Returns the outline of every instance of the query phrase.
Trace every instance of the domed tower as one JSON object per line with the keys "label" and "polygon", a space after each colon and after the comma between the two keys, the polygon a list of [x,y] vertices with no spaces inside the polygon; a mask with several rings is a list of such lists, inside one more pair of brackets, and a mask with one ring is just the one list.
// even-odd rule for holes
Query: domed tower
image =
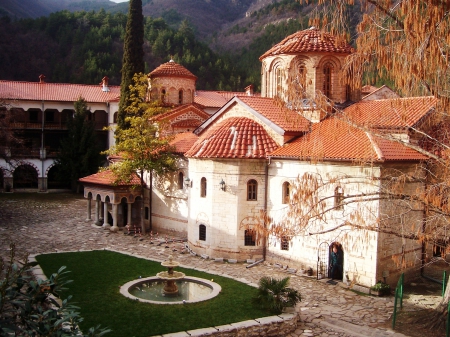
{"label": "domed tower", "polygon": [[193,103],[193,99],[197,77],[184,67],[172,60],[169,61],[156,68],[149,74],[151,89],[151,95],[153,100],[160,99],[163,103],[173,105],[189,104]]}
{"label": "domed tower", "polygon": [[353,52],[352,47],[346,43],[338,43],[333,35],[320,31],[316,28],[312,28],[294,33],[274,46],[260,57],[262,64],[262,81],[261,93],[263,97],[280,97],[287,102],[291,101],[289,89],[296,85],[295,94],[303,96],[303,98],[316,99],[319,91],[335,103],[342,103],[353,98],[349,88],[342,84],[342,69],[345,58]]}

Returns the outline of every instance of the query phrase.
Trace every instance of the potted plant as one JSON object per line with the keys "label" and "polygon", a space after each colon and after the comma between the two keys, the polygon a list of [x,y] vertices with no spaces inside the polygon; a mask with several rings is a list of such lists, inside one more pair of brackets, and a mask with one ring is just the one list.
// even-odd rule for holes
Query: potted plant
{"label": "potted plant", "polygon": [[380,281],[378,282],[370,288],[370,292],[372,295],[379,296],[389,295],[390,293],[390,286],[387,284]]}

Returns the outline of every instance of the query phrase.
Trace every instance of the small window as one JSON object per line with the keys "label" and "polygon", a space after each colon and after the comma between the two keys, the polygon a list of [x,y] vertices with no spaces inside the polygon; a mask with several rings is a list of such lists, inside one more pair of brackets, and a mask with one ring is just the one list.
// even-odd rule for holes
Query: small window
{"label": "small window", "polygon": [[206,226],[204,224],[200,224],[199,227],[199,240],[204,241],[206,241]]}
{"label": "small window", "polygon": [[144,219],[147,220],[149,219],[149,207],[145,207],[144,212]]}
{"label": "small window", "polygon": [[289,249],[289,240],[287,236],[283,236],[281,239],[281,250],[283,250],[288,251]]}
{"label": "small window", "polygon": [[183,189],[184,179],[184,174],[181,172],[179,172],[178,175],[178,189]]}
{"label": "small window", "polygon": [[276,95],[280,97],[282,93],[282,79],[281,68],[277,67],[279,68],[276,68]]}
{"label": "small window", "polygon": [[161,91],[161,102],[164,103],[165,101],[166,91],[167,90],[163,89]]}
{"label": "small window", "polygon": [[179,104],[182,104],[183,102],[183,90],[181,90],[183,89],[179,90],[178,101]]}
{"label": "small window", "polygon": [[247,229],[249,230],[245,230],[244,237],[244,245],[247,246],[255,246],[256,244],[256,231],[251,229]]}
{"label": "small window", "polygon": [[252,179],[248,181],[247,186],[247,196],[248,194],[247,200],[257,200],[257,184],[256,180]]}
{"label": "small window", "polygon": [[204,198],[206,197],[207,189],[207,181],[205,177],[202,177],[201,180],[201,185],[200,183],[201,191],[200,196]]}
{"label": "small window", "polygon": [[113,123],[117,124],[117,116],[118,112],[115,112],[113,116]]}
{"label": "small window", "polygon": [[285,182],[283,183],[282,192],[282,203],[284,204],[288,204],[290,199],[291,187],[289,182]]}
{"label": "small window", "polygon": [[340,210],[343,209],[344,196],[344,192],[342,187],[339,186],[335,188],[334,199],[334,207],[336,210]]}
{"label": "small window", "polygon": [[329,98],[331,98],[332,88],[332,72],[333,68],[331,64],[330,63],[326,63],[323,69],[324,77],[323,90],[323,94]]}

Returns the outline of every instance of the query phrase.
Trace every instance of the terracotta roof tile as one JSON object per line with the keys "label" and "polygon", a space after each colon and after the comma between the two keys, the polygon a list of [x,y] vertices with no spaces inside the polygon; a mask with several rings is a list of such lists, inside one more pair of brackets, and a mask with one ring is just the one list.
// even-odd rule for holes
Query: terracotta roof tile
{"label": "terracotta roof tile", "polygon": [[183,132],[185,133],[180,133],[175,135],[173,140],[171,140],[170,145],[174,146],[174,151],[172,152],[179,154],[183,154],[187,152],[198,139],[198,136],[190,132]]}
{"label": "terracotta roof tile", "polygon": [[194,113],[205,120],[211,116],[205,112],[204,111],[193,104],[186,104],[177,107],[173,109],[155,117],[155,120],[164,120],[171,121],[177,117],[178,117],[184,114]]}
{"label": "terracotta roof tile", "polygon": [[195,103],[205,107],[212,107],[219,108],[223,106],[228,100],[222,95],[215,91],[196,91],[195,95],[194,96],[194,101]]}
{"label": "terracotta roof tile", "polygon": [[[116,186],[115,182],[116,178],[114,174],[111,170],[106,170],[79,179],[80,182],[85,183],[97,184],[101,185]],[[118,186],[123,186],[140,185],[140,179],[138,175],[134,174],[131,181],[128,183],[120,183],[116,185]]]}
{"label": "terracotta roof tile", "polygon": [[359,125],[374,128],[403,128],[413,126],[431,110],[436,103],[435,97],[414,97],[412,98],[386,99],[382,100],[365,101],[361,101],[348,107],[344,111],[346,116],[353,122]]}
{"label": "terracotta roof tile", "polygon": [[202,158],[266,158],[267,154],[276,149],[277,145],[260,124],[248,118],[240,117],[232,117],[224,120],[214,125],[203,134],[186,154],[187,157]]}
{"label": "terracotta roof tile", "polygon": [[310,29],[299,31],[287,37],[263,54],[259,59],[261,60],[269,56],[284,54],[293,54],[309,52],[324,52],[345,53],[349,54],[353,52],[353,48],[347,43],[337,43],[336,38],[332,35],[315,28],[310,28]]}
{"label": "terracotta roof tile", "polygon": [[259,113],[286,131],[301,132],[309,131],[310,123],[309,121],[298,113],[285,107],[280,107],[273,98],[249,96],[239,96],[240,100],[251,108]]}
{"label": "terracotta roof tile", "polygon": [[150,73],[150,78],[163,77],[181,77],[190,78],[196,80],[197,78],[196,76],[183,66],[177,63],[172,60],[170,60],[170,61],[160,65],[160,66],[156,68],[151,72]]}
{"label": "terracotta roof tile", "polygon": [[41,82],[32,82],[12,81],[0,80],[0,96],[4,99],[57,101],[74,102],[81,96],[88,102],[108,102],[116,100],[120,95],[120,86],[108,86],[109,92],[102,91],[102,85],[93,85],[71,84]]}
{"label": "terracotta roof tile", "polygon": [[274,151],[269,155],[273,157],[296,158],[303,160],[316,160],[321,161],[325,160],[364,161],[407,160],[423,160],[428,159],[424,155],[399,143],[378,138],[372,137],[367,133],[344,122],[336,118],[332,117],[318,124],[314,124],[311,133],[297,139]]}

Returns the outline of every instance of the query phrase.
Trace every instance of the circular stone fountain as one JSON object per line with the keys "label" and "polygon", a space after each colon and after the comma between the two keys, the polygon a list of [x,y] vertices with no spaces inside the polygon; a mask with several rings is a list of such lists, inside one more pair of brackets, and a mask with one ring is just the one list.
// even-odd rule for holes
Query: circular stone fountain
{"label": "circular stone fountain", "polygon": [[179,263],[173,260],[173,256],[169,255],[169,261],[162,261],[161,265],[168,268],[168,271],[165,271],[157,273],[156,276],[163,280],[165,285],[163,289],[165,295],[170,296],[176,296],[178,293],[178,288],[175,282],[184,278],[185,274],[181,272],[174,271],[173,269],[179,265]]}
{"label": "circular stone fountain", "polygon": [[170,255],[168,260],[161,263],[162,266],[167,267],[167,271],[160,272],[154,277],[141,278],[136,280],[131,281],[123,285],[120,289],[121,294],[131,299],[154,304],[170,304],[193,303],[208,300],[220,294],[221,288],[218,284],[208,280],[200,278],[185,276],[184,273],[172,270],[180,264],[176,261],[173,261],[173,257]]}

